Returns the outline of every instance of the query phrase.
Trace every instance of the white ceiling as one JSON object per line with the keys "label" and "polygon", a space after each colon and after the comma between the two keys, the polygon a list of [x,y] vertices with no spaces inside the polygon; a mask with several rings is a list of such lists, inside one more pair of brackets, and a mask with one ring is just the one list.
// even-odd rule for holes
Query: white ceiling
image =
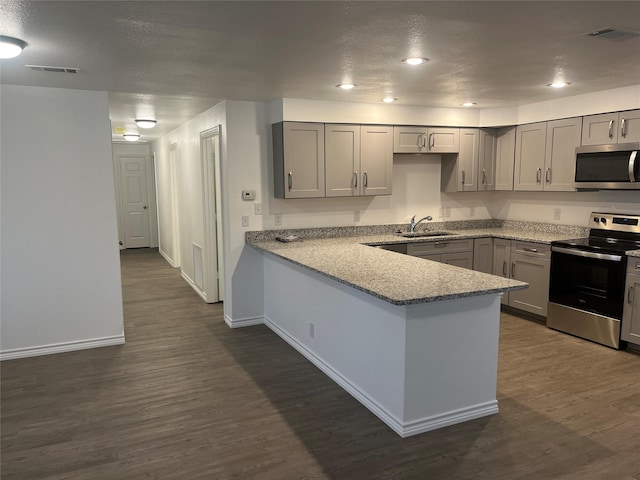
{"label": "white ceiling", "polygon": [[[640,84],[640,36],[619,43],[585,35],[590,32],[609,26],[640,32],[640,2],[589,1],[415,2],[398,1],[252,2],[174,1],[70,2],[5,0],[0,3],[1,33],[28,41],[28,46],[20,57],[1,61],[1,83],[109,91],[111,125],[135,131],[135,116],[154,116],[160,123],[152,130],[139,130],[148,141],[178,126],[223,99],[266,101],[284,97],[323,100],[377,103],[387,94],[398,98],[398,104],[437,107],[458,107],[466,100],[485,108],[516,105],[619,87]],[[25,64],[80,68],[76,75],[31,71]],[[414,68],[400,63],[406,56],[429,57],[430,63]],[[561,77],[572,83],[560,91],[545,85]],[[348,93],[334,86],[347,80],[359,85]]]}

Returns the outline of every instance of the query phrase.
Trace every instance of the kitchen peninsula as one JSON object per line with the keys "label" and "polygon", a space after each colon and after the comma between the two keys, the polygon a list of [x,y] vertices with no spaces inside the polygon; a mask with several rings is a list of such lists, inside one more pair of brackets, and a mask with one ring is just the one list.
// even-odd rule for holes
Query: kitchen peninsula
{"label": "kitchen peninsula", "polygon": [[309,239],[301,242],[279,243],[262,231],[256,236],[247,235],[247,243],[264,254],[264,323],[368,408],[398,434],[404,437],[497,413],[496,387],[500,302],[500,293],[527,288],[525,283],[379,249],[366,244],[384,243],[392,235]]}

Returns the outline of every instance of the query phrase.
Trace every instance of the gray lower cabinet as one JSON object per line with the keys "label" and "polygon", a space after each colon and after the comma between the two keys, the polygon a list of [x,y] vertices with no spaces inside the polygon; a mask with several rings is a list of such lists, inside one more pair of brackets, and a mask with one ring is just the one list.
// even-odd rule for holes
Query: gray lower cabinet
{"label": "gray lower cabinet", "polygon": [[621,339],[635,344],[640,345],[640,258],[630,257],[627,267],[626,284],[626,294],[621,327]]}
{"label": "gray lower cabinet", "polygon": [[473,239],[462,239],[458,240],[442,240],[426,242],[410,243],[407,246],[407,254],[413,256],[470,269],[473,267]]}
{"label": "gray lower cabinet", "polygon": [[493,241],[492,238],[479,238],[474,240],[473,261],[473,270],[485,273],[492,273]]}
{"label": "gray lower cabinet", "polygon": [[550,270],[550,246],[548,245],[525,242],[512,241],[511,256],[511,278],[528,283],[529,287],[527,289],[510,292],[509,301],[509,306],[531,313],[545,317],[547,316],[548,297]]}
{"label": "gray lower cabinet", "polygon": [[[511,245],[511,240],[495,238],[493,239],[492,274],[506,278],[510,278]],[[510,292],[504,292],[502,299],[502,304],[508,305]]]}
{"label": "gray lower cabinet", "polygon": [[550,245],[512,240],[493,239],[493,274],[529,283],[528,289],[515,291],[504,295],[502,303],[511,307],[541,316],[546,318],[547,312],[550,266]]}
{"label": "gray lower cabinet", "polygon": [[274,174],[274,194],[276,198],[316,198],[325,196],[325,153],[324,124],[320,123],[290,122],[281,122],[272,125]]}

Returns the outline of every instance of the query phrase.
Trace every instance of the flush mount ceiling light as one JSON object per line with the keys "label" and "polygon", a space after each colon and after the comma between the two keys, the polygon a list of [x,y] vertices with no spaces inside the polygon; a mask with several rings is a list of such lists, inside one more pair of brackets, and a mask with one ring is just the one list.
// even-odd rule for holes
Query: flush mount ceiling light
{"label": "flush mount ceiling light", "polygon": [[428,62],[429,60],[428,58],[420,57],[411,57],[404,59],[400,62],[402,63],[410,65],[420,65]]}
{"label": "flush mount ceiling light", "polygon": [[27,43],[19,39],[11,37],[0,35],[0,59],[6,59],[13,58],[19,55],[25,47],[26,47]]}
{"label": "flush mount ceiling light", "polygon": [[335,86],[338,88],[340,88],[344,90],[348,90],[352,89],[357,86],[356,84],[348,83],[342,83]]}
{"label": "flush mount ceiling light", "polygon": [[147,129],[153,128],[156,124],[157,123],[155,120],[145,119],[136,119],[135,122],[136,123],[138,127],[142,128]]}
{"label": "flush mount ceiling light", "polygon": [[397,98],[391,97],[386,97],[381,100],[385,103],[392,103],[398,100]]}
{"label": "flush mount ceiling light", "polygon": [[474,102],[466,102],[461,105],[464,107],[472,107],[476,105],[476,103]]}
{"label": "flush mount ceiling light", "polygon": [[567,86],[571,84],[568,82],[561,81],[557,81],[546,85],[553,88],[562,88]]}
{"label": "flush mount ceiling light", "polygon": [[124,134],[123,137],[128,141],[135,141],[139,140],[140,136],[139,134]]}

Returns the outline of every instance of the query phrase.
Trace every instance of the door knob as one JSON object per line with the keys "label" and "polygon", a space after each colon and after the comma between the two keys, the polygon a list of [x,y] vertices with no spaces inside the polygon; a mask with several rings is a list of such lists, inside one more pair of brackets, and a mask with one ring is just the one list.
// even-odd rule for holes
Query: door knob
{"label": "door knob", "polygon": [[146,204],[144,207],[143,205],[143,209],[147,209],[147,208]]}

